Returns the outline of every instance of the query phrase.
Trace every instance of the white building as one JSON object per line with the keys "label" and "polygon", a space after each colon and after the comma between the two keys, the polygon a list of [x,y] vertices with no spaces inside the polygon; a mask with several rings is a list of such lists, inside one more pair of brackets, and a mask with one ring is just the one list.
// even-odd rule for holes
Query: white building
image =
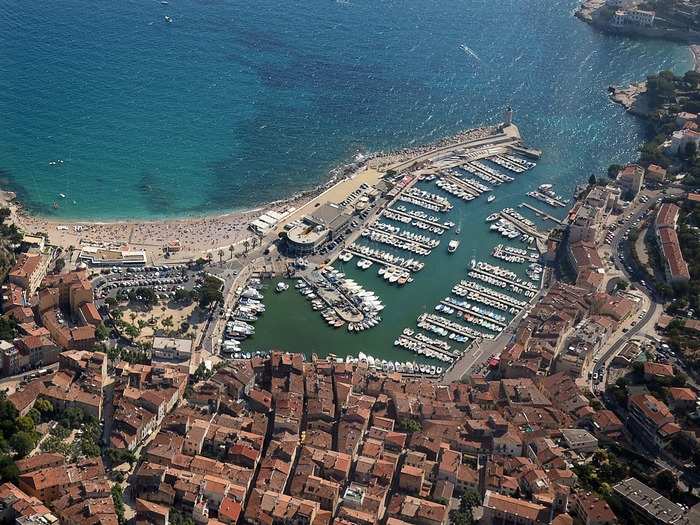
{"label": "white building", "polygon": [[668,150],[670,154],[677,155],[680,153],[685,153],[686,148],[689,143],[694,143],[700,152],[700,133],[686,129],[676,131],[672,135],[671,140],[671,144]]}
{"label": "white building", "polygon": [[635,9],[617,10],[613,16],[612,21],[612,27],[627,27],[631,26],[638,27],[652,27],[655,19],[655,11],[647,11]]}
{"label": "white building", "polygon": [[145,251],[131,251],[115,250],[93,246],[83,246],[78,258],[81,261],[91,266],[104,266],[108,267],[119,266],[144,266],[147,260]]}
{"label": "white building", "polygon": [[156,336],[153,341],[152,348],[152,352],[153,358],[160,360],[175,361],[179,362],[186,361],[190,361],[193,349],[193,341],[189,339],[179,339],[167,337],[160,337]]}

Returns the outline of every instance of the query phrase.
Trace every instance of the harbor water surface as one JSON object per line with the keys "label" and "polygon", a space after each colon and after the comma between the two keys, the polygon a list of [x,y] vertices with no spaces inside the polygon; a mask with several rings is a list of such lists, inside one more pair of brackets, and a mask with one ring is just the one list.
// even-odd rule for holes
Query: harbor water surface
{"label": "harbor water surface", "polygon": [[0,186],[15,190],[31,212],[58,217],[93,219],[174,217],[246,208],[314,186],[326,177],[329,169],[352,157],[358,149],[381,150],[428,142],[481,123],[498,121],[505,105],[512,104],[524,138],[547,153],[541,171],[553,182],[566,187],[634,154],[641,140],[638,123],[607,101],[607,85],[632,81],[666,67],[682,73],[691,64],[688,48],[668,42],[626,39],[599,34],[572,16],[578,0],[427,0],[419,2],[355,0],[340,3],[333,0],[286,1],[124,0],[117,2],[65,0],[58,2],[0,2],[0,115]]}
{"label": "harbor water surface", "polygon": [[[360,352],[403,362],[414,357],[391,344],[403,327],[414,327],[418,314],[431,309],[463,277],[471,257],[491,262],[490,248],[501,239],[490,233],[483,219],[493,211],[528,200],[524,193],[542,183],[553,183],[557,192],[570,197],[573,188],[592,174],[604,176],[607,165],[633,159],[643,138],[641,124],[608,101],[607,86],[640,80],[648,73],[669,68],[681,73],[690,67],[690,55],[686,47],[662,41],[628,39],[599,34],[571,16],[579,0],[469,0],[412,2],[355,0],[340,3],[330,0],[241,2],[192,0],[96,2],[67,0],[59,2],[0,2],[0,114],[0,185],[15,190],[31,213],[80,219],[153,218],[207,214],[251,207],[322,183],[329,169],[351,158],[358,150],[373,151],[429,142],[466,128],[499,121],[505,105],[514,105],[518,127],[528,144],[545,152],[537,167],[496,191],[497,200],[489,205],[483,197],[471,203],[457,203],[449,218],[461,224],[461,246],[455,255],[446,254],[449,232],[410,285],[392,288],[377,277],[377,265],[362,273],[351,260],[345,272],[379,294],[386,304],[381,325],[359,335],[329,328],[294,289],[266,296],[268,310],[245,347],[347,355]],[[60,192],[67,196],[58,208],[52,207]]]}
{"label": "harbor water surface", "polygon": [[[442,221],[450,220],[462,229],[460,234],[455,233],[456,227],[442,236],[440,245],[427,257],[413,257],[426,263],[424,269],[413,274],[414,282],[401,287],[389,284],[376,274],[380,265],[375,264],[367,270],[357,269],[358,256],[347,263],[337,261],[334,266],[369,290],[374,290],[386,306],[381,313],[382,322],[375,327],[360,333],[351,333],[344,327],[336,329],[327,326],[323,319],[293,287],[281,293],[274,293],[274,279],[265,291],[266,312],[255,324],[256,334],[241,346],[247,351],[277,349],[305,353],[309,358],[313,352],[323,356],[329,353],[342,357],[349,355],[356,356],[360,352],[391,361],[414,361],[435,363],[392,344],[405,327],[416,329],[416,319],[423,312],[434,312],[434,306],[448,295],[454,284],[462,279],[469,280],[467,274],[472,259],[480,260],[514,271],[527,281],[525,270],[528,264],[510,264],[491,256],[492,247],[500,243],[521,248],[527,246],[518,240],[506,240],[490,230],[485,217],[506,207],[511,207],[537,224],[540,229],[551,228],[555,223],[538,219],[534,213],[519,207],[519,203],[526,202],[559,218],[565,216],[566,208],[552,209],[545,204],[525,196],[525,192],[544,183],[543,175],[547,171],[538,167],[519,175],[514,175],[515,181],[495,188],[493,192],[497,200],[487,203],[486,194],[471,202],[464,202],[443,192],[432,183],[420,183],[419,187],[448,198],[454,206],[450,212],[438,215]],[[360,243],[409,258],[410,254],[362,239]],[[460,239],[460,246],[454,254],[448,254],[447,244],[450,239]],[[426,233],[399,223],[392,223],[419,233]],[[465,347],[444,338],[455,349]],[[454,316],[445,316],[450,319],[465,324]],[[419,209],[408,204],[408,208]]]}

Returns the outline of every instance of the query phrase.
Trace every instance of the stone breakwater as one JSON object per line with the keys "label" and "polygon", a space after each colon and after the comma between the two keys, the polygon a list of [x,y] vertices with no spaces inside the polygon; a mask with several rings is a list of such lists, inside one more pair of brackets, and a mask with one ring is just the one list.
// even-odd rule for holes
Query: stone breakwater
{"label": "stone breakwater", "polygon": [[621,105],[629,112],[643,117],[648,111],[645,97],[644,96],[647,90],[646,80],[642,82],[636,83],[621,87],[619,86],[610,86],[609,91],[612,101]]}

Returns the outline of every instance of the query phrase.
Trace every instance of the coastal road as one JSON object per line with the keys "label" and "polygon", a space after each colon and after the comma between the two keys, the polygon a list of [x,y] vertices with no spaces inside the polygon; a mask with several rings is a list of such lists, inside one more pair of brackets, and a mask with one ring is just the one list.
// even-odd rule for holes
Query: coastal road
{"label": "coastal road", "polygon": [[[605,387],[605,376],[610,361],[624,346],[628,341],[648,325],[656,316],[660,305],[657,301],[655,291],[642,285],[639,281],[643,280],[644,275],[639,269],[625,266],[622,244],[626,233],[635,221],[639,219],[656,204],[659,193],[655,192],[644,193],[651,197],[647,203],[640,203],[634,206],[632,213],[627,213],[628,220],[617,228],[611,242],[612,252],[612,261],[617,269],[631,282],[635,283],[638,290],[647,297],[650,306],[639,321],[629,328],[598,360],[593,369],[593,376],[602,377],[598,384],[603,390]],[[596,384],[591,383],[593,392],[595,392]],[[632,261],[632,257],[628,255],[628,260]]]}
{"label": "coastal road", "polygon": [[[646,296],[650,306],[639,321],[632,326],[620,339],[611,346],[595,365],[593,371],[602,378],[599,383],[601,390],[605,388],[605,377],[610,360],[619,352],[630,339],[647,327],[649,323],[656,319],[663,307],[662,301],[652,283],[640,284],[647,275],[642,269],[632,266],[632,258],[629,249],[629,243],[625,242],[625,235],[628,230],[633,228],[632,224],[643,216],[655,205],[659,204],[659,200],[662,196],[661,192],[655,191],[646,191],[641,193],[649,196],[649,201],[645,203],[637,203],[633,208],[631,213],[627,213],[628,220],[616,230],[611,243],[612,249],[612,260],[614,264],[630,282],[635,283],[636,288]],[[675,196],[678,192],[672,189],[670,191],[671,196]],[[625,261],[625,255],[627,259],[627,265]]]}

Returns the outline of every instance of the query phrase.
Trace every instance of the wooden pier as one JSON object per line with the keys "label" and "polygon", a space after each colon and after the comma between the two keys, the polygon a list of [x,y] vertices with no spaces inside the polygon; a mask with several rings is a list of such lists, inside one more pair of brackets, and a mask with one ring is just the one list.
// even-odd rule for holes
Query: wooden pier
{"label": "wooden pier", "polygon": [[505,212],[502,211],[498,213],[500,217],[512,223],[516,229],[525,234],[536,238],[545,239],[546,237],[534,227],[527,225],[517,218],[512,216]]}
{"label": "wooden pier", "polygon": [[524,202],[520,205],[532,211],[543,219],[550,220],[558,224],[563,224],[562,221],[531,205]]}
{"label": "wooden pier", "polygon": [[420,345],[422,345],[428,349],[450,358],[452,360],[457,358],[458,356],[453,352],[423,341],[412,336],[408,336],[404,334],[402,334],[397,337],[398,340],[405,339]]}
{"label": "wooden pier", "polygon": [[449,307],[459,311],[465,314],[468,314],[481,319],[502,327],[503,329],[508,324],[505,322],[496,320],[484,315],[464,307],[445,300],[441,300],[441,304]]}
{"label": "wooden pier", "polygon": [[[489,287],[482,287],[486,289],[479,290],[471,287],[467,284],[464,284],[470,282],[462,280],[457,286],[484,296],[488,299],[501,303],[513,308],[522,309],[528,302],[506,296],[501,297],[494,295],[498,293],[502,293],[488,288]],[[471,284],[477,284],[476,282]]]}
{"label": "wooden pier", "polygon": [[392,213],[396,213],[397,215],[405,217],[411,219],[411,221],[419,221],[431,226],[439,228],[443,230],[449,230],[449,227],[445,226],[444,224],[429,220],[426,218],[420,218],[393,208],[391,208],[386,211],[391,211]]}
{"label": "wooden pier", "polygon": [[[433,207],[438,208],[436,211],[445,213],[450,210],[452,206],[450,202],[442,203],[407,193],[399,196],[398,200],[419,206],[421,206],[431,211]],[[411,199],[418,202],[411,202],[406,199]]]}
{"label": "wooden pier", "polygon": [[475,197],[477,197],[488,190],[482,190],[474,186],[467,181],[454,176],[450,174],[445,174],[444,179],[460,187]]}
{"label": "wooden pier", "polygon": [[469,270],[484,276],[493,278],[502,281],[506,283],[523,289],[527,291],[531,291],[535,292],[539,291],[537,287],[528,282],[521,283],[496,274],[491,274],[483,270],[476,268],[470,268]]}
{"label": "wooden pier", "polygon": [[[382,234],[400,241],[407,243],[411,243],[419,246],[425,249],[430,250],[436,247],[430,245],[424,241],[416,240],[401,236],[400,234],[392,233],[387,232],[372,226],[369,226],[368,229],[373,232],[378,234]],[[401,248],[399,247],[391,246],[394,248]]]}
{"label": "wooden pier", "polygon": [[[444,329],[452,333],[466,337],[471,339],[475,339],[478,337],[482,337],[482,335],[476,336],[478,335],[474,334],[467,330],[467,327],[463,327],[457,323],[450,321],[456,326],[449,325],[441,320],[442,318],[439,316],[435,316],[439,319],[430,318],[426,318],[420,319],[419,317],[419,322],[424,322]],[[461,328],[457,328],[458,325]]]}
{"label": "wooden pier", "polygon": [[378,264],[391,268],[412,273],[413,270],[394,263],[390,263],[376,257],[370,255],[366,255],[355,249],[351,247],[348,247],[344,250],[349,252],[358,257],[373,261]]}
{"label": "wooden pier", "polygon": [[496,173],[489,172],[479,161],[476,161],[468,163],[468,166],[484,175],[488,178],[498,181],[500,183],[504,183],[509,182],[509,177],[504,174]]}

